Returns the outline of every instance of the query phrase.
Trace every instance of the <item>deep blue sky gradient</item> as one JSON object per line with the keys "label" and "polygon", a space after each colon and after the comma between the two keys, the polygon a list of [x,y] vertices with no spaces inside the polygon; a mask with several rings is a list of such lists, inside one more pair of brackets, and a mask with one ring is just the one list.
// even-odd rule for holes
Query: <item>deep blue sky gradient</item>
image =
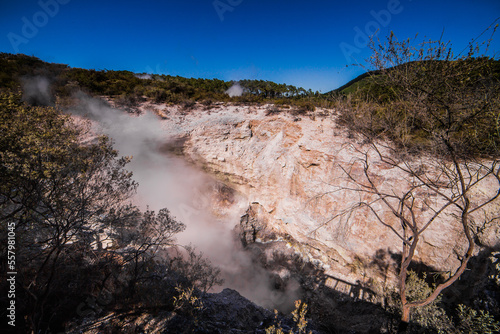
{"label": "deep blue sky gradient", "polygon": [[[433,0],[400,0],[398,5],[396,0],[327,1],[319,0],[302,1],[292,0],[224,0],[142,1],[40,0],[47,4],[58,1],[57,13],[46,14],[38,0],[0,0],[0,52],[22,53],[38,57],[45,61],[68,64],[73,67],[122,70],[228,80],[259,79],[291,84],[325,92],[338,87],[364,71],[361,67],[347,65],[362,61],[369,56],[369,49],[355,39],[357,27],[362,31],[367,27],[380,27],[379,36],[383,37],[393,30],[398,38],[403,39],[417,35],[437,39],[443,34],[443,40],[451,40],[457,53],[500,16],[500,0]],[[379,13],[391,4],[398,9],[396,14],[384,18],[383,24],[377,23],[371,12]],[[340,46],[343,42],[357,49],[351,58],[345,56]],[[500,52],[500,30],[492,45],[492,52]],[[223,3],[230,9],[219,15],[213,3]],[[37,31],[23,29],[27,21],[35,26]]]}

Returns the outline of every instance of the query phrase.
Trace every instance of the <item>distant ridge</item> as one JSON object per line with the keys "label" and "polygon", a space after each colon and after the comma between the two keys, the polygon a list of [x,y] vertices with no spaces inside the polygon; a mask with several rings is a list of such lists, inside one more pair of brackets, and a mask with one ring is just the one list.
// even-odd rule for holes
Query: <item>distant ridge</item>
{"label": "distant ridge", "polygon": [[379,71],[369,71],[371,72],[366,72],[362,74],[343,85],[338,88],[331,91],[328,93],[338,93],[360,81],[369,76],[378,74]]}
{"label": "distant ridge", "polygon": [[[380,75],[383,72],[380,70],[369,71],[364,73],[360,75],[343,85],[333,90],[323,94],[324,95],[328,95],[344,93],[348,94],[352,92],[352,88],[356,88],[353,86],[357,84],[360,86],[364,85],[360,83],[367,78]],[[500,60],[492,60],[496,67],[495,73],[500,76]],[[412,62],[398,65],[393,67],[387,68],[389,71],[394,69],[399,66],[403,66],[414,63],[416,63],[419,61],[414,61],[416,62]],[[433,60],[436,61],[443,61],[441,60]]]}

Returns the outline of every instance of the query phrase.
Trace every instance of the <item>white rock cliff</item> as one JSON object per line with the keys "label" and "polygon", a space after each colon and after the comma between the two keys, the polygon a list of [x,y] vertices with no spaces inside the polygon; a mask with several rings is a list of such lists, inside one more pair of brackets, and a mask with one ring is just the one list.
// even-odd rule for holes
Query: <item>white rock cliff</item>
{"label": "white rock cliff", "polygon": [[[289,236],[288,247],[294,247],[301,255],[325,269],[327,274],[354,284],[357,280],[367,284],[370,278],[390,282],[395,276],[396,260],[401,251],[402,242],[390,227],[396,231],[401,231],[399,221],[380,205],[380,215],[389,226],[382,225],[367,208],[351,209],[361,201],[369,200],[372,195],[338,189],[348,185],[345,172],[339,166],[352,167],[354,175],[363,171],[355,162],[366,147],[345,129],[337,125],[333,111],[317,110],[313,115],[297,117],[285,112],[266,116],[267,106],[259,107],[226,105],[183,111],[177,107],[147,104],[140,107],[146,110],[153,110],[163,118],[162,123],[174,151],[181,152],[184,158],[200,167],[243,195],[266,226],[267,232],[257,230],[254,239],[258,242],[265,242],[277,237]],[[448,270],[460,263],[456,255],[461,253],[466,245],[459,221],[451,219],[433,223],[424,234],[414,259],[438,270]],[[399,170],[389,168],[375,159],[370,158],[372,171],[378,186],[397,193],[402,192],[408,184]],[[498,221],[487,226],[479,236],[483,245],[492,247],[497,244],[500,229]],[[485,183],[477,194],[495,191],[496,185]],[[487,214],[498,212],[500,207],[498,201],[487,208]],[[425,210],[417,210],[417,215],[426,215]]]}

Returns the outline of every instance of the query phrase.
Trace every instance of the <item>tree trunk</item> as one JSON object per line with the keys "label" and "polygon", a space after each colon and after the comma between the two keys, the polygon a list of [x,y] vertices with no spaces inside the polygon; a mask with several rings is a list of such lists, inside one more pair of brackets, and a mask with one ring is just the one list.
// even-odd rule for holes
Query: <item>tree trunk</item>
{"label": "tree trunk", "polygon": [[401,322],[404,322],[408,324],[410,321],[410,307],[407,305],[403,305],[403,314],[401,316]]}

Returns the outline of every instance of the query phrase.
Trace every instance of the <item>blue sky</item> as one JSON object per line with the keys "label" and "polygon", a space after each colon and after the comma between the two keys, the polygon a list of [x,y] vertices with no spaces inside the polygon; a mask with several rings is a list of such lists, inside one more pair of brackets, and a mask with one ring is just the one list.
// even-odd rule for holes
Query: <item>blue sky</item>
{"label": "blue sky", "polygon": [[[393,30],[400,40],[417,35],[437,39],[443,34],[443,40],[450,40],[458,52],[500,16],[500,0],[442,0],[323,1],[317,0],[302,1],[290,0],[186,0],[180,1],[158,0],[129,1],[61,0],[1,0],[0,5],[0,52],[22,53],[38,57],[45,61],[68,64],[73,67],[122,70],[228,80],[249,79],[261,79],[290,84],[324,92],[335,89],[364,71],[361,67],[347,65],[362,61],[370,55],[369,49],[365,47],[363,35],[373,33],[378,27],[381,38]],[[492,44],[492,51],[500,52],[500,30]]]}

